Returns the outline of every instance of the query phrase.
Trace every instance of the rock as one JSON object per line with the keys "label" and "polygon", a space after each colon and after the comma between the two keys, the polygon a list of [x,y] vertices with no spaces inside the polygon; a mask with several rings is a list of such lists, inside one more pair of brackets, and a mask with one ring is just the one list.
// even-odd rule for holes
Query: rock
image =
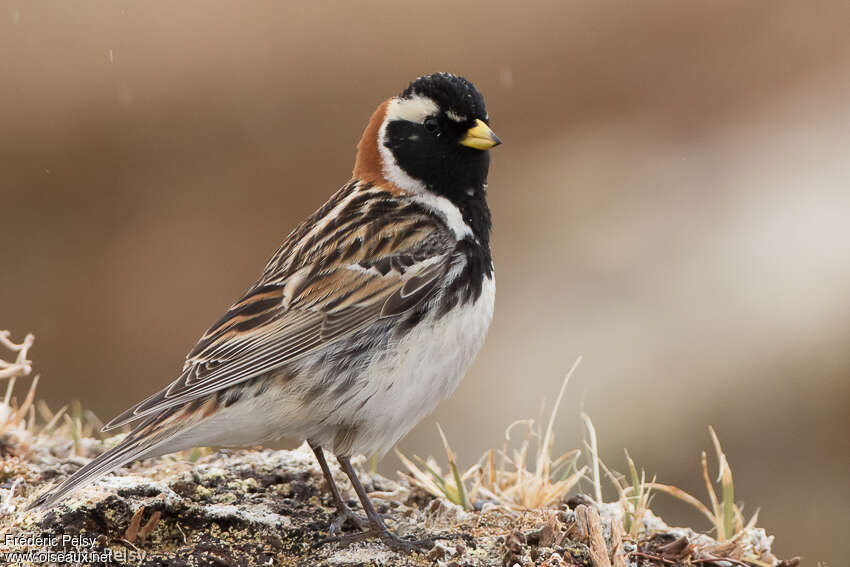
{"label": "rock", "polygon": [[[364,485],[381,490],[374,497],[380,509],[382,493],[393,496],[395,507],[386,506],[390,525],[399,535],[421,538],[437,535],[448,536],[434,556],[402,556],[386,549],[379,541],[362,542],[344,548],[334,543],[315,548],[314,543],[325,537],[336,512],[312,452],[306,444],[293,451],[255,450],[217,452],[193,462],[173,456],[147,460],[120,470],[83,489],[48,512],[25,512],[26,504],[46,486],[75,469],[79,464],[32,454],[30,460],[17,460],[17,474],[26,479],[26,490],[19,488],[10,500],[10,512],[0,518],[0,553],[42,553],[31,561],[21,558],[19,564],[41,565],[52,557],[66,563],[130,563],[143,566],[220,565],[234,566],[277,565],[318,567],[403,566],[433,565],[435,561],[475,565],[499,564],[502,552],[494,537],[504,532],[494,520],[494,534],[478,526],[478,514],[468,513],[449,503],[438,502],[419,493],[412,499],[410,486],[359,470]],[[344,474],[332,465],[339,486],[350,489]],[[96,446],[85,452],[87,457],[99,452]],[[471,533],[474,541],[462,543]],[[355,504],[352,490],[347,493]]]}
{"label": "rock", "polygon": [[[73,442],[66,436],[35,433],[20,419],[0,426],[0,565],[53,565],[224,566],[385,567],[530,565],[592,567],[590,543],[576,526],[576,513],[569,509],[514,510],[490,501],[478,511],[469,511],[410,486],[403,476],[397,482],[363,470],[364,459],[353,462],[379,511],[389,516],[388,524],[400,535],[420,539],[439,536],[438,545],[427,555],[402,556],[385,548],[380,541],[364,541],[345,548],[337,544],[315,545],[327,535],[336,512],[313,454],[306,444],[293,451],[253,450],[206,452],[194,452],[138,462],[105,477],[46,512],[26,512],[35,495],[70,474],[116,441],[75,435]],[[772,540],[762,529],[747,528],[732,541],[721,542],[686,528],[671,528],[649,511],[644,518],[647,535],[637,542],[624,542],[625,552],[641,553],[644,563],[664,565],[665,553],[683,560],[756,557],[766,565],[780,565],[770,552]],[[593,506],[601,518],[603,534],[594,544],[598,558],[614,549],[612,526],[621,524],[621,503],[595,505],[586,499],[575,500],[576,508]],[[354,508],[358,506],[347,478],[332,462],[332,474]],[[669,547],[679,539],[687,545]]]}

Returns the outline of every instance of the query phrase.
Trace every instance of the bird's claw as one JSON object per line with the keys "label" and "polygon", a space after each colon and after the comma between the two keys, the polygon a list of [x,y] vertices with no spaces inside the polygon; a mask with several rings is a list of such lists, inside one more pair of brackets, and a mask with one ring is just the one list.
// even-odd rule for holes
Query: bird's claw
{"label": "bird's claw", "polygon": [[[328,532],[331,537],[343,531],[346,526],[349,526],[364,532],[369,530],[370,524],[368,518],[357,513],[347,506],[346,506],[338,512],[335,518],[329,527]],[[392,517],[388,514],[379,514],[380,517],[385,520]]]}
{"label": "bird's claw", "polygon": [[314,544],[314,547],[319,547],[331,543],[337,543],[343,546],[347,546],[357,542],[369,539],[376,538],[381,540],[383,544],[394,551],[401,553],[424,553],[434,547],[437,539],[445,539],[441,536],[416,540],[410,540],[402,538],[385,528],[373,527],[358,533],[333,536],[320,540]]}
{"label": "bird's claw", "polygon": [[333,537],[338,533],[342,532],[344,527],[348,525],[362,531],[367,530],[369,523],[367,518],[356,513],[349,508],[346,507],[345,509],[339,512],[331,524],[328,531],[330,536]]}

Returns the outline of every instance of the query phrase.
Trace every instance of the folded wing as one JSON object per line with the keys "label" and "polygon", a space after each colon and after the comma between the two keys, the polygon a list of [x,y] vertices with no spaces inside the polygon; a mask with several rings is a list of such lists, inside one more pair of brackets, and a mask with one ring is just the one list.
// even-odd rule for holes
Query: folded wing
{"label": "folded wing", "polygon": [[396,317],[416,306],[433,292],[449,267],[450,257],[448,248],[435,247],[430,237],[428,254],[410,254],[411,241],[407,238],[404,251],[387,248],[378,260],[368,263],[337,262],[329,266],[306,265],[281,281],[256,285],[241,299],[206,333],[188,356],[181,376],[167,387],[119,415],[103,428],[108,430],[196,399],[264,374],[354,333],[383,318]]}

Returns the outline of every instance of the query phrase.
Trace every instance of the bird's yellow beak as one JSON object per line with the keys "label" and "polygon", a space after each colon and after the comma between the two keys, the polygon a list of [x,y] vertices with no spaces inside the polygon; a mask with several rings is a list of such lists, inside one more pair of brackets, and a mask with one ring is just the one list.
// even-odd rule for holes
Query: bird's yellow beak
{"label": "bird's yellow beak", "polygon": [[476,119],[474,126],[467,131],[465,136],[459,143],[464,146],[480,150],[488,150],[502,143],[501,141],[485,123],[481,119]]}

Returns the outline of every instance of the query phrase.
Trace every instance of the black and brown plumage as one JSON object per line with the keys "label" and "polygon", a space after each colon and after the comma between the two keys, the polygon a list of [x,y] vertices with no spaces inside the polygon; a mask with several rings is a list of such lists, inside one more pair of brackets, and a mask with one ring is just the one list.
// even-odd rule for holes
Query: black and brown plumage
{"label": "black and brown plumage", "polygon": [[[33,507],[50,507],[80,487],[128,462],[197,446],[250,446],[281,437],[307,440],[313,448],[343,520],[351,520],[364,531],[334,538],[343,542],[375,536],[396,550],[414,551],[418,544],[395,536],[376,513],[349,463],[352,453],[383,454],[456,388],[481,346],[492,317],[495,287],[490,247],[490,213],[485,200],[490,149],[501,141],[491,132],[483,99],[469,80],[441,73],[418,78],[405,91],[378,106],[360,140],[352,179],[288,236],[254,285],[205,333],[188,355],[181,374],[173,383],[114,418],[105,430],[136,422],[135,429],[117,446],[104,453],[33,503]],[[351,480],[368,518],[355,516],[344,503],[329,473],[322,449],[332,450]]]}

